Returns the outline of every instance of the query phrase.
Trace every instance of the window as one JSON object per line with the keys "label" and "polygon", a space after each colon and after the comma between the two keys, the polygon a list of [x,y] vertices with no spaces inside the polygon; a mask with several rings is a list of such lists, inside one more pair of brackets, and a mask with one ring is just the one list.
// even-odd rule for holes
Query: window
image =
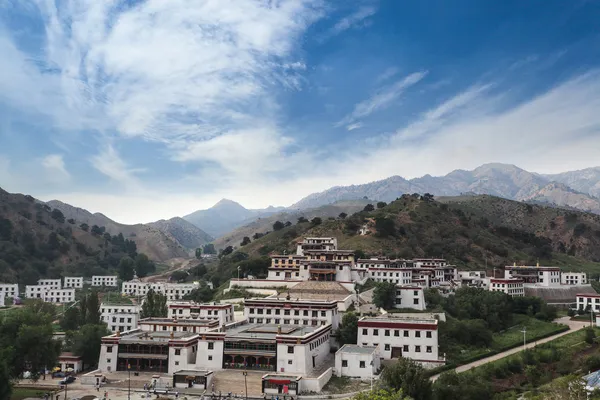
{"label": "window", "polygon": [[385,344],[385,348],[384,346],[385,351],[389,351],[390,349],[390,345],[389,344]]}
{"label": "window", "polygon": [[399,330],[394,330],[394,335],[395,337],[399,337]]}
{"label": "window", "polygon": [[360,363],[359,367],[361,368],[365,368],[366,366],[365,361],[360,361]]}
{"label": "window", "polygon": [[420,352],[421,350],[421,346],[415,346],[415,352]]}
{"label": "window", "polygon": [[418,291],[414,291],[414,295],[417,296],[418,296]]}
{"label": "window", "polygon": [[213,357],[214,356],[210,355],[208,357],[208,361],[212,361]]}
{"label": "window", "polygon": [[418,305],[419,303],[419,299],[417,298],[416,297],[413,301],[414,305]]}
{"label": "window", "polygon": [[368,335],[368,329],[363,329],[362,332],[363,335]]}
{"label": "window", "polygon": [[289,354],[293,354],[294,352],[294,346],[288,346],[287,353]]}
{"label": "window", "polygon": [[428,338],[432,338],[432,333],[431,331],[427,331],[426,333],[426,337]]}
{"label": "window", "polygon": [[403,345],[403,352],[409,352],[409,346],[407,345]]}
{"label": "window", "polygon": [[179,366],[177,365],[179,365],[179,361],[175,361],[175,365]]}
{"label": "window", "polygon": [[376,336],[378,336],[378,329],[374,329],[373,331],[373,335]]}
{"label": "window", "polygon": [[106,359],[107,363],[111,363],[111,359],[107,359],[107,361]]}
{"label": "window", "polygon": [[325,311],[321,311],[321,316],[324,317],[326,316],[326,312]]}
{"label": "window", "polygon": [[404,337],[409,337],[409,331],[405,330],[404,333]]}
{"label": "window", "polygon": [[293,361],[294,360],[289,359],[291,360],[288,360],[288,365],[292,365]]}
{"label": "window", "polygon": [[175,351],[175,355],[180,355],[181,354],[181,350],[180,349],[176,349]]}
{"label": "window", "polygon": [[112,346],[108,346],[107,349],[107,353],[112,353]]}
{"label": "window", "polygon": [[295,316],[299,316],[300,315],[299,310],[294,310],[294,314]]}
{"label": "window", "polygon": [[209,350],[213,350],[214,348],[214,342],[209,342],[208,344],[208,348]]}
{"label": "window", "polygon": [[415,331],[415,337],[420,338],[421,336],[421,332],[419,331]]}
{"label": "window", "polygon": [[426,352],[428,353],[432,353],[432,346],[427,346],[426,348]]}
{"label": "window", "polygon": [[343,368],[348,367],[348,361],[346,360],[342,360],[342,366]]}
{"label": "window", "polygon": [[390,336],[390,330],[388,330],[386,329],[384,333],[385,336]]}
{"label": "window", "polygon": [[250,308],[249,311],[250,314],[253,314],[254,312],[254,308]]}

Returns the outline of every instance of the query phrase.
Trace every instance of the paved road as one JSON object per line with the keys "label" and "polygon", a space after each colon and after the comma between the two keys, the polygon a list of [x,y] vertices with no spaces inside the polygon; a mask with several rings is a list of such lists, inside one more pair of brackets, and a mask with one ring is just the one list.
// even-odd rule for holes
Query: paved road
{"label": "paved road", "polygon": [[[554,322],[560,323],[569,326],[569,330],[552,336],[529,343],[527,343],[526,348],[531,348],[536,346],[536,345],[551,341],[565,335],[589,326],[591,322],[574,321],[570,320],[570,317],[563,317],[555,320]],[[523,346],[519,346],[501,353],[496,354],[492,356],[478,360],[474,362],[460,366],[455,369],[456,373],[464,372],[471,369],[485,364],[508,356],[514,354],[523,350]],[[435,381],[441,375],[439,374],[431,377],[430,380]]]}

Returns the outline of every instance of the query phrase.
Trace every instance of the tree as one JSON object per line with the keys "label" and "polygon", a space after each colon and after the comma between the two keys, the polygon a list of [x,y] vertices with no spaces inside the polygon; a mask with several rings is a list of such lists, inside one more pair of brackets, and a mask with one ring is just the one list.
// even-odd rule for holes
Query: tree
{"label": "tree", "polygon": [[202,248],[196,248],[195,251],[195,256],[197,259],[201,259],[202,257]]}
{"label": "tree", "polygon": [[322,219],[319,217],[315,217],[311,220],[311,224],[314,226],[320,225],[322,223]]}
{"label": "tree", "polygon": [[184,300],[192,300],[199,303],[205,303],[211,301],[215,292],[209,288],[208,285],[203,285],[197,289],[195,289],[191,292],[188,295],[184,296]]}
{"label": "tree", "polygon": [[157,293],[150,289],[147,294],[146,299],[142,306],[141,313],[141,318],[158,317],[167,317],[168,310],[166,302],[167,300],[166,296],[160,293]]}
{"label": "tree", "polygon": [[593,344],[595,340],[596,336],[596,335],[593,328],[589,327],[584,329],[586,329],[585,335],[585,339],[586,343],[591,344]]}
{"label": "tree", "polygon": [[226,248],[222,249],[219,255],[219,257],[222,257],[231,254],[233,251],[233,247],[231,246],[227,246]]}
{"label": "tree", "polygon": [[134,271],[135,261],[129,256],[123,256],[120,260],[117,268],[119,277],[121,280],[126,281],[133,279],[134,275]]}
{"label": "tree", "polygon": [[286,226],[284,227],[288,227],[292,225],[292,222],[288,221],[286,221],[284,225]]}
{"label": "tree", "polygon": [[193,267],[188,271],[190,275],[194,276],[195,277],[202,277],[207,274],[207,267],[203,264],[198,264],[197,266]]}
{"label": "tree", "polygon": [[356,344],[358,335],[358,316],[352,312],[348,312],[343,315],[341,324],[340,325],[337,336],[339,344],[342,346],[345,344]]}
{"label": "tree", "polygon": [[80,299],[79,306],[80,325],[85,323],[85,321],[87,317],[87,296],[85,296]]}
{"label": "tree", "polygon": [[393,220],[388,218],[382,218],[380,217],[375,219],[375,227],[377,231],[377,235],[384,238],[390,236],[395,236],[395,225]]}
{"label": "tree", "polygon": [[174,271],[170,276],[170,280],[174,282],[181,282],[185,281],[188,276],[189,276],[187,272],[179,270],[178,271]]}
{"label": "tree", "polygon": [[63,331],[73,331],[78,329],[80,325],[81,319],[80,310],[76,307],[72,307],[67,309],[60,320],[59,323]]}
{"label": "tree", "polygon": [[377,208],[379,209],[383,208],[388,204],[385,202],[378,202],[377,204]]}
{"label": "tree", "polygon": [[52,218],[58,222],[60,223],[64,223],[65,222],[65,218],[63,214],[60,210],[56,209],[53,209],[51,213],[51,218]]}
{"label": "tree", "polygon": [[368,204],[364,207],[363,211],[369,212],[374,211],[375,207],[371,204]]}
{"label": "tree", "polygon": [[494,392],[492,387],[488,380],[484,379],[474,379],[471,373],[466,373],[458,374],[454,371],[444,372],[433,384],[433,397],[437,400],[474,400],[489,399],[493,397]]}
{"label": "tree", "polygon": [[274,231],[278,231],[284,228],[284,224],[280,221],[276,221],[273,225],[273,229]]}
{"label": "tree", "polygon": [[12,236],[12,231],[13,227],[11,221],[5,218],[0,218],[0,240],[5,241],[10,241]]}
{"label": "tree", "polygon": [[140,253],[135,256],[135,274],[139,277],[144,277],[154,272],[155,272],[156,268],[155,264],[148,257],[148,256],[142,253]]}
{"label": "tree", "polygon": [[8,367],[6,361],[2,358],[0,358],[0,399],[4,400],[11,398],[12,390],[11,381]]}
{"label": "tree", "polygon": [[89,225],[85,223],[82,223],[80,226],[81,229],[85,231],[88,231],[89,229]]}
{"label": "tree", "polygon": [[308,219],[304,217],[300,217],[297,219],[297,223],[303,223],[308,222]]}
{"label": "tree", "polygon": [[432,398],[432,387],[428,376],[424,368],[416,363],[412,360],[407,358],[400,358],[397,362],[389,366],[384,369],[381,377],[385,385],[389,388],[402,391],[415,400],[428,400]]}
{"label": "tree", "polygon": [[264,234],[262,233],[256,232],[252,237],[253,240],[256,240],[264,236]]}
{"label": "tree", "polygon": [[341,219],[345,219],[347,217],[347,213],[341,212],[343,213],[341,213],[337,216]]}
{"label": "tree", "polygon": [[251,241],[249,237],[245,236],[240,244],[240,246],[244,246],[251,243]]}
{"label": "tree", "polygon": [[380,282],[376,284],[373,295],[373,301],[376,306],[380,308],[388,309],[392,309],[394,307],[396,298],[396,284],[389,282]]}
{"label": "tree", "polygon": [[358,249],[354,251],[355,260],[361,259],[365,259],[366,257],[366,255],[363,250]]}
{"label": "tree", "polygon": [[97,291],[91,291],[86,297],[86,305],[85,324],[89,324],[96,325],[101,323],[101,317],[99,300]]}
{"label": "tree", "polygon": [[352,400],[413,400],[409,397],[404,396],[402,390],[391,390],[382,389],[374,391],[361,392],[353,397]]}
{"label": "tree", "polygon": [[214,246],[214,244],[210,243],[203,245],[203,250],[204,254],[217,254],[217,252]]}
{"label": "tree", "polygon": [[101,347],[101,340],[103,336],[108,336],[111,332],[107,330],[107,329],[105,324],[86,324],[79,330],[72,335],[73,352],[81,357],[84,365],[92,366],[97,365],[99,358]]}
{"label": "tree", "polygon": [[433,195],[429,193],[425,193],[422,197],[423,200],[427,202],[430,202],[434,200],[434,196]]}

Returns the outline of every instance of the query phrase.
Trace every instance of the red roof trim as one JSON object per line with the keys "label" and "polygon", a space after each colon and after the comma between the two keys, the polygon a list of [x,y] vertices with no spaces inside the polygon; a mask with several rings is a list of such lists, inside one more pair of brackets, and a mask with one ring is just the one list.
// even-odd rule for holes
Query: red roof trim
{"label": "red roof trim", "polygon": [[438,324],[430,324],[426,323],[422,324],[418,323],[396,322],[385,322],[363,321],[358,321],[358,328],[378,328],[401,329],[428,330],[438,330]]}

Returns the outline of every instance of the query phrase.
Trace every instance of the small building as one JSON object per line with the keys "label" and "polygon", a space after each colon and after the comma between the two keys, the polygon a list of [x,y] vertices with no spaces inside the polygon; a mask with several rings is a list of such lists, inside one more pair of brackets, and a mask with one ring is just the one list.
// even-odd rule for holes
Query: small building
{"label": "small building", "polygon": [[137,328],[138,326],[140,307],[137,305],[121,305],[106,303],[102,303],[100,307],[101,315],[101,321],[107,324],[108,329],[113,332],[123,332],[132,330]]}
{"label": "small building", "polygon": [[408,286],[396,285],[396,293],[395,308],[408,308],[418,310],[425,310],[426,307],[423,288],[418,286]]}
{"label": "small building", "polygon": [[101,286],[113,287],[117,287],[117,283],[118,277],[116,276],[100,276],[94,275],[96,276],[92,276],[92,286],[98,287]]}
{"label": "small building", "polygon": [[333,330],[337,330],[339,326],[340,318],[337,301],[311,300],[292,300],[289,297],[285,298],[277,298],[249,299],[244,301],[244,315],[248,320],[249,323],[285,325],[322,326],[329,324],[332,325]]}
{"label": "small building", "polygon": [[460,286],[475,287],[483,287],[487,286],[488,282],[487,277],[485,271],[458,271],[458,275],[460,283]]}
{"label": "small building", "polygon": [[430,314],[414,315],[416,314],[386,314],[382,316],[361,318],[358,323],[358,345],[364,347],[379,347],[379,353],[382,359],[394,359],[402,357],[411,359],[427,368],[433,368],[445,364],[445,359],[439,356],[438,333],[438,320]]}
{"label": "small building", "polygon": [[302,376],[276,373],[271,373],[262,376],[262,392],[267,395],[276,395],[280,394],[297,395],[301,392],[301,384]]}
{"label": "small building", "polygon": [[373,377],[373,375],[377,374],[380,368],[380,357],[378,351],[378,347],[370,346],[360,346],[352,344],[345,344],[335,353],[335,374],[340,377],[344,376],[352,378],[369,379]]}
{"label": "small building", "polygon": [[61,289],[62,287],[62,283],[61,279],[39,279],[38,282],[38,286],[44,287],[50,289]]}
{"label": "small building", "polygon": [[73,372],[78,373],[82,371],[83,367],[83,362],[81,357],[69,352],[65,352],[60,354],[58,358],[58,365],[62,372]]}
{"label": "small building", "polygon": [[512,297],[523,297],[525,294],[524,288],[524,284],[523,280],[514,278],[504,279],[490,278],[489,282],[489,291],[497,291],[502,292],[511,296]]}
{"label": "small building", "polygon": [[64,282],[63,287],[66,288],[74,288],[79,289],[83,288],[83,277],[64,277]]}
{"label": "small building", "polygon": [[0,295],[2,295],[5,297],[10,297],[14,298],[19,296],[19,285],[17,284],[12,284],[0,283]]}
{"label": "small building", "polygon": [[218,329],[220,326],[218,320],[198,319],[180,319],[176,317],[174,318],[146,318],[139,320],[138,325],[142,331],[155,332],[161,331],[166,332],[188,332],[195,333],[206,332],[210,330]]}
{"label": "small building", "polygon": [[546,267],[537,265],[535,266],[519,266],[515,265],[511,266],[505,266],[504,277],[506,279],[517,279],[522,280],[524,284],[534,284],[539,286],[550,287],[560,286],[561,282],[561,273],[559,267]]}
{"label": "small building", "polygon": [[193,302],[194,301],[185,301],[181,302],[168,302],[168,315],[171,317],[176,317],[179,319],[192,318],[196,319],[217,320],[219,321],[219,326],[234,322],[234,308],[233,304],[218,304],[214,302],[205,304]]}
{"label": "small building", "polygon": [[576,305],[577,309],[587,311],[591,310],[595,312],[600,312],[600,294],[576,294]]}
{"label": "small building", "polygon": [[587,274],[584,272],[561,272],[561,284],[566,285],[574,285],[578,286],[580,285],[584,285],[588,283],[587,278]]}
{"label": "small building", "polygon": [[212,382],[213,376],[213,372],[205,370],[180,370],[173,373],[173,381],[172,388],[193,388],[197,389],[210,390]]}
{"label": "small building", "polygon": [[43,285],[26,285],[26,298],[35,299],[40,299],[46,302],[57,303],[69,303],[75,301],[75,289],[51,289],[49,285],[41,286]]}

